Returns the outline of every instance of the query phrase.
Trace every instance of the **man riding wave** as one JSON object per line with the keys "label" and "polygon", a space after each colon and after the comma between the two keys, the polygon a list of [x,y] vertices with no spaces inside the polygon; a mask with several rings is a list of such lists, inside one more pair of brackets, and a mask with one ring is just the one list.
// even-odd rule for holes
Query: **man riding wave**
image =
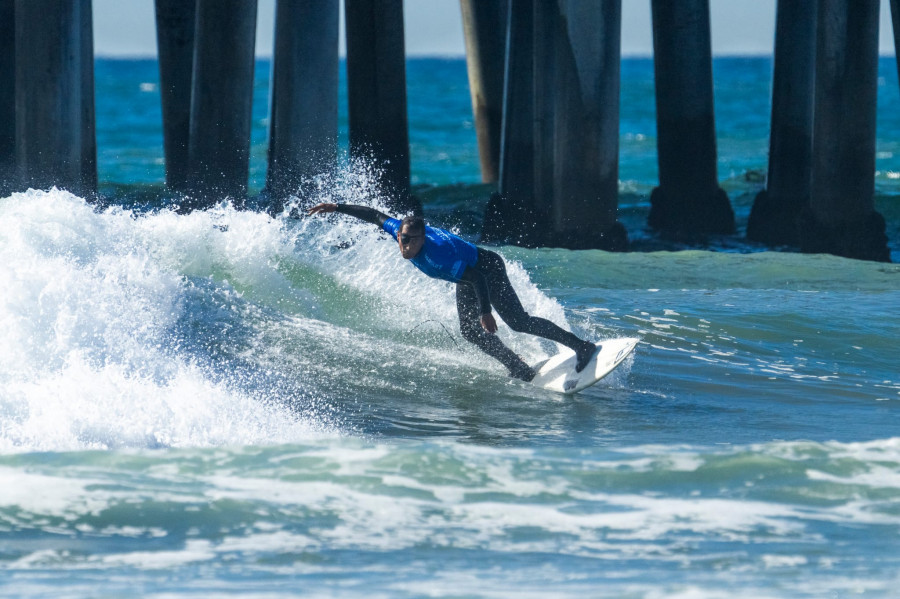
{"label": "man riding wave", "polygon": [[564,345],[574,350],[577,358],[576,371],[580,373],[596,352],[595,344],[583,340],[546,319],[529,315],[524,309],[508,277],[503,259],[495,252],[476,246],[445,230],[428,226],[420,216],[408,216],[401,220],[393,218],[370,207],[345,204],[323,203],[310,208],[307,213],[311,215],[337,212],[355,217],[375,225],[387,232],[398,242],[401,255],[429,277],[445,280],[456,284],[456,300],[461,332],[464,338],[501,363],[508,369],[510,376],[531,382],[535,375],[535,371],[497,337],[497,325],[492,312],[492,306],[513,331],[532,334]]}

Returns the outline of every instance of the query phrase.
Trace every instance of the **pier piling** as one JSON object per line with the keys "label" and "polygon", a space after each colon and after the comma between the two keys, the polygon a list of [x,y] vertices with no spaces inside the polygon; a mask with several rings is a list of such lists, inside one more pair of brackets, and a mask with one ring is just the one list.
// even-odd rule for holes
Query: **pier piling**
{"label": "pier piling", "polygon": [[183,193],[188,189],[188,160],[193,60],[195,47],[196,3],[192,1],[176,0],[155,0],[155,10],[164,141],[164,149],[167,187],[173,191]]}
{"label": "pier piling", "polygon": [[15,174],[15,157],[16,153],[15,134],[16,125],[15,108],[15,0],[0,0],[0,197],[5,197],[13,190],[13,181]]}
{"label": "pier piling", "polygon": [[544,155],[552,164],[549,245],[574,249],[589,248],[624,250],[628,242],[624,228],[616,220],[618,197],[619,107],[620,71],[621,0],[597,0],[593,2],[581,2],[577,0],[557,0],[558,9],[545,24],[551,26],[557,38],[553,49],[554,55],[548,63],[555,84],[540,91],[551,95],[548,103],[553,106],[552,136],[544,146],[550,151]]}
{"label": "pier piling", "polygon": [[15,7],[16,73],[15,81],[16,147],[17,182],[19,186],[46,189],[56,185],[83,197],[96,193],[96,144],[94,136],[93,50],[90,0],[17,0]]}
{"label": "pier piling", "polygon": [[300,193],[300,184],[323,172],[331,172],[335,167],[337,155],[338,103],[338,70],[339,0],[322,0],[307,3],[290,0],[278,0],[276,7],[275,49],[273,61],[267,184],[272,211],[280,211],[283,200],[291,194]]}
{"label": "pier piling", "polygon": [[659,175],[659,186],[651,193],[651,209],[648,219],[649,226],[666,234],[682,235],[729,234],[734,232],[734,214],[725,192],[719,187],[717,179],[717,153],[714,116],[709,0],[651,0],[655,74]]}
{"label": "pier piling", "polygon": [[509,0],[460,0],[466,46],[467,70],[479,151],[482,181],[488,183],[497,182],[499,177],[500,147],[502,120],[506,38]]}
{"label": "pier piling", "polygon": [[507,59],[506,94],[499,193],[491,197],[482,236],[526,245],[621,250],[628,244],[625,230],[616,220],[618,193],[618,127],[621,0],[605,0],[589,3],[568,0],[520,2],[513,0],[510,7]]}
{"label": "pier piling", "polygon": [[825,252],[847,257],[889,262],[884,218],[874,209],[878,41],[879,0],[820,0],[817,33],[815,108],[812,160],[811,195],[809,206],[802,216],[800,247],[805,252]]}
{"label": "pier piling", "polygon": [[536,246],[540,243],[534,206],[535,198],[534,181],[535,169],[534,118],[534,0],[509,0],[507,16],[503,104],[501,134],[498,191],[491,195],[484,217],[481,239],[486,242],[509,242],[528,247]]}
{"label": "pier piling", "polygon": [[756,197],[747,226],[747,238],[771,245],[799,246],[798,218],[803,208],[809,201],[813,126],[813,102],[815,90],[815,64],[817,0],[778,0],[777,9],[769,156],[767,186]]}
{"label": "pier piling", "polygon": [[379,183],[392,201],[392,209],[398,212],[421,212],[421,205],[410,195],[410,165],[406,86],[404,29],[402,0],[345,0],[349,121],[349,144],[351,157],[372,162],[381,175]]}
{"label": "pier piling", "polygon": [[80,41],[82,73],[81,80],[81,89],[82,153],[82,192],[85,197],[96,194],[98,187],[97,156],[95,102],[94,59],[93,32],[93,10],[92,1],[87,1],[79,12],[81,20],[80,27],[81,37]]}
{"label": "pier piling", "polygon": [[900,76],[900,0],[890,0],[890,5],[892,17],[892,24],[895,52],[895,59],[898,70],[898,76]]}
{"label": "pier piling", "polygon": [[195,44],[191,101],[188,165],[190,196],[182,206],[183,210],[207,207],[227,197],[239,204],[245,199],[248,184],[251,120],[257,5],[256,0],[197,0]]}

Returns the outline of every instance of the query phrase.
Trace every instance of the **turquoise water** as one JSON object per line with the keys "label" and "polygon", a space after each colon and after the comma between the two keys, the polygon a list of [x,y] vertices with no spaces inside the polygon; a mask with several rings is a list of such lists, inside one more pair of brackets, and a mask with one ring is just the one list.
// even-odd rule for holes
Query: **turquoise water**
{"label": "turquoise water", "polygon": [[[100,210],[61,190],[31,191],[0,199],[0,574],[0,594],[12,597],[487,597],[514,596],[664,598],[896,597],[900,574],[900,315],[900,266],[764,250],[736,235],[674,252],[643,230],[656,173],[651,61],[624,62],[620,215],[639,251],[623,254],[500,247],[526,308],[590,338],[640,337],[636,352],[613,375],[579,395],[561,397],[512,380],[460,338],[451,286],[420,277],[373,228],[347,220],[277,218],[224,205],[183,216],[154,205],[163,177],[156,66],[150,61],[99,61],[97,69],[99,175],[108,206]],[[414,179],[430,219],[474,236],[489,189],[480,184],[463,62],[418,60],[408,63]],[[740,231],[765,174],[770,60],[718,58],[715,65],[720,180],[733,201]],[[895,261],[900,260],[900,119],[896,65],[885,58],[881,70],[876,186]],[[322,185],[321,197],[381,203],[365,169],[349,165]],[[251,188],[260,189],[265,175],[267,64],[259,63]],[[531,362],[557,351],[552,345],[512,332],[501,323],[501,337]]]}

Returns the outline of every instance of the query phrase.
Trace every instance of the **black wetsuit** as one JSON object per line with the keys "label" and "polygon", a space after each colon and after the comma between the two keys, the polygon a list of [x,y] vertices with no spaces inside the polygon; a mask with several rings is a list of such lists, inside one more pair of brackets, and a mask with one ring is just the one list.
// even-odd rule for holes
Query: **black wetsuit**
{"label": "black wetsuit", "polygon": [[[478,247],[476,263],[468,265],[459,277],[455,279],[457,307],[461,331],[464,338],[506,366],[512,376],[526,380],[533,378],[534,374],[530,367],[495,335],[485,331],[480,322],[481,315],[490,313],[492,305],[506,324],[514,331],[532,334],[557,342],[573,349],[579,356],[579,362],[586,362],[592,353],[594,346],[546,319],[529,315],[524,309],[509,279],[503,259],[495,252]],[[340,204],[336,210],[384,228],[390,217],[370,207]]]}

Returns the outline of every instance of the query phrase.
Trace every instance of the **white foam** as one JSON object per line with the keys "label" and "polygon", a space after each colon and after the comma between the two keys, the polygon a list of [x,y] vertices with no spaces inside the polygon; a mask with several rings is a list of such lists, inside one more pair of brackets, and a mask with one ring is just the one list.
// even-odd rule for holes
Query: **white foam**
{"label": "white foam", "polygon": [[235,211],[227,206],[183,217],[167,211],[140,217],[119,208],[97,211],[80,198],[56,189],[44,192],[32,190],[0,200],[0,286],[0,338],[0,451],[77,449],[131,446],[144,447],[295,441],[325,428],[317,418],[302,420],[274,401],[272,390],[242,386],[229,379],[227,363],[217,375],[216,365],[204,367],[184,344],[201,346],[208,341],[183,328],[194,318],[218,331],[241,322],[242,315],[228,316],[240,307],[241,289],[253,289],[255,302],[276,304],[286,298],[302,304],[304,295],[292,288],[272,263],[292,250],[279,224],[263,214]]}

